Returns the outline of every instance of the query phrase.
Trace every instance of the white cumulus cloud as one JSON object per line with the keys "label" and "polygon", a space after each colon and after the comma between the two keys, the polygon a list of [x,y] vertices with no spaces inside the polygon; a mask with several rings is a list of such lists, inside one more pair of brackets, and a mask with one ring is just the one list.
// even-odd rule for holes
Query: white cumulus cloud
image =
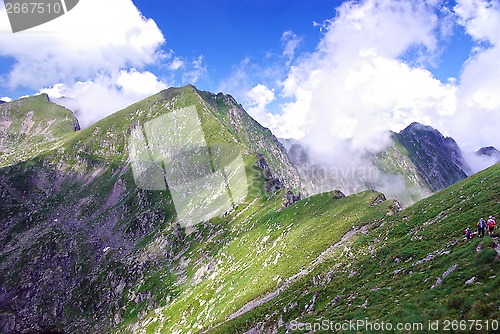
{"label": "white cumulus cloud", "polygon": [[[169,56],[162,53],[160,48],[165,43],[165,38],[153,19],[144,18],[131,0],[86,0],[80,2],[76,7],[63,16],[40,26],[14,34],[5,33],[0,35],[0,56],[14,58],[14,65],[1,81],[12,90],[22,86],[36,91],[46,87],[53,87],[42,90],[54,95],[58,93],[65,95],[79,114],[84,125],[108,115],[115,108],[129,104],[154,93],[167,85],[151,73],[144,70],[145,66],[157,64],[163,59]],[[11,30],[7,20],[0,20],[0,31]],[[3,7],[0,15],[6,15]]]}
{"label": "white cumulus cloud", "polygon": [[126,94],[136,95],[138,97],[146,97],[161,90],[166,88],[166,84],[158,80],[158,78],[152,73],[148,71],[142,72],[141,73],[134,69],[130,71],[121,70],[116,82],[122,89]]}
{"label": "white cumulus cloud", "polygon": [[338,8],[336,17],[324,23],[325,34],[319,44],[317,51],[299,60],[291,69],[283,84],[283,91],[286,96],[294,97],[295,101],[284,106],[282,117],[284,123],[278,131],[282,131],[284,136],[301,136],[312,144],[352,137],[364,138],[385,129],[401,127],[411,121],[429,122],[432,114],[448,114],[454,111],[453,85],[443,85],[423,68],[412,67],[398,59],[411,48],[415,48],[425,56],[432,57],[437,45],[435,32],[439,27],[437,16],[431,7],[422,2],[376,0],[359,2],[346,2]]}
{"label": "white cumulus cloud", "polygon": [[[12,87],[21,86],[38,89],[42,86],[75,79],[85,80],[102,71],[109,72],[129,66],[139,67],[156,62],[158,55],[158,48],[164,43],[165,39],[154,21],[143,17],[131,0],[88,0],[80,2],[75,8],[59,18],[37,27],[15,34],[1,34],[0,55],[15,58],[15,63],[8,76],[8,84]],[[1,31],[9,31],[8,21],[2,21]]]}
{"label": "white cumulus cloud", "polygon": [[[283,82],[282,94],[293,101],[285,103],[276,118],[272,129],[278,136],[301,138],[313,146],[326,148],[341,139],[350,138],[360,147],[370,150],[375,149],[379,132],[388,129],[397,131],[415,121],[433,126],[447,135],[453,136],[465,150],[475,150],[482,146],[491,145],[500,146],[500,138],[491,136],[500,123],[500,23],[500,5],[499,1],[475,0],[460,0],[454,8],[446,8],[443,1],[364,0],[344,2],[337,10],[336,16],[320,25],[324,34],[315,51],[296,59]],[[476,43],[468,60],[464,63],[460,77],[441,82],[427,69],[442,52],[443,39],[449,38],[456,24],[461,24]],[[386,140],[380,140],[380,148],[386,144]]]}
{"label": "white cumulus cloud", "polygon": [[274,91],[262,84],[258,84],[249,91],[247,93],[245,97],[245,101],[248,108],[248,113],[256,120],[263,125],[267,127],[272,127],[272,123],[274,118],[274,115],[267,111],[267,105],[276,99]]}
{"label": "white cumulus cloud", "polygon": [[459,105],[456,117],[450,122],[456,133],[457,138],[461,144],[471,151],[483,146],[493,145],[500,148],[500,138],[496,135],[500,122],[500,34],[500,2],[480,0],[475,1],[467,0],[460,0],[454,8],[461,25],[463,25],[466,31],[477,43],[473,53],[463,67],[457,94]]}
{"label": "white cumulus cloud", "polygon": [[126,107],[163,89],[167,88],[166,84],[160,81],[155,75],[150,72],[139,72],[134,69],[128,71],[122,70],[111,75],[100,75],[91,80],[78,82],[70,84],[65,84],[61,83],[41,90],[40,92],[48,94],[51,100],[68,108],[74,111],[82,127],[87,127],[100,119]]}

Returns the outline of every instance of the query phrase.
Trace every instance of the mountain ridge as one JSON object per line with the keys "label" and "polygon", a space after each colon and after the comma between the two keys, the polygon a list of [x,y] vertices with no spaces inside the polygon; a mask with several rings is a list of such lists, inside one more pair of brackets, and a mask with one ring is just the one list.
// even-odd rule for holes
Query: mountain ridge
{"label": "mountain ridge", "polygon": [[[311,194],[338,189],[345,193],[350,194],[361,188],[379,190],[386,193],[392,187],[404,187],[404,192],[389,194],[397,198],[406,205],[410,204],[459,181],[471,174],[471,170],[464,158],[460,148],[453,139],[449,137],[445,138],[439,131],[431,127],[414,122],[398,133],[388,131],[390,143],[376,153],[365,152],[360,154],[359,150],[350,146],[350,141],[341,142],[345,151],[345,156],[354,161],[352,165],[334,162],[332,166],[327,163],[315,162],[314,148],[308,148],[298,141],[290,140],[284,140],[289,148],[287,153],[291,161],[298,167],[307,188]],[[329,176],[329,169],[333,169],[333,176]],[[338,168],[343,172],[339,175]],[[343,159],[342,155],[336,159]]]}
{"label": "mountain ridge", "polygon": [[[448,247],[449,241],[463,237],[460,231],[476,219],[475,214],[493,214],[499,210],[498,165],[458,183],[403,211],[396,200],[388,199],[379,192],[368,190],[347,196],[335,191],[295,200],[283,205],[290,191],[300,190],[299,175],[274,136],[251,118],[231,96],[198,91],[194,86],[168,89],[132,105],[84,129],[63,134],[57,145],[49,144],[32,157],[26,157],[0,168],[0,272],[9,274],[0,275],[0,331],[5,332],[129,333],[158,331],[169,332],[202,332],[285,331],[293,320],[310,321],[312,317],[344,314],[351,318],[361,316],[364,309],[371,316],[382,316],[394,302],[392,294],[385,300],[380,280],[395,277],[398,285],[405,280],[422,290],[430,289],[430,284],[456,261],[458,269],[443,284],[439,301],[459,306],[435,315],[436,319],[463,314],[472,317],[480,315],[483,309],[499,313],[489,305],[498,299],[496,293],[481,297],[481,303],[474,306],[461,292],[463,278],[455,274],[472,275],[481,263],[468,254],[466,261],[458,261],[458,255],[477,248],[477,242]],[[179,224],[170,189],[154,191],[138,187],[131,169],[127,145],[129,136],[138,125],[152,121],[158,117],[194,105],[208,145],[236,144],[242,153],[249,196],[222,215],[200,222],[189,230]],[[452,255],[447,261],[415,264],[415,276],[401,277],[394,273],[402,265],[409,274],[410,266],[443,248]],[[422,308],[423,319],[430,318],[434,297],[427,292]],[[409,298],[395,318],[408,321],[414,300]],[[498,261],[486,251],[477,253],[497,271]],[[368,306],[380,302],[380,310],[362,307],[366,298]],[[374,298],[362,293],[364,285],[373,290]],[[466,294],[483,291],[480,285],[470,287]],[[478,277],[488,277],[490,268],[485,268]],[[484,289],[491,289],[497,282],[485,282]],[[447,294],[462,299],[446,299]],[[450,240],[440,237],[450,233]]]}
{"label": "mountain ridge", "polygon": [[[406,148],[413,163],[417,166],[420,175],[430,187],[432,191],[440,190],[457,182],[465,178],[470,172],[470,168],[465,161],[460,148],[451,137],[445,137],[438,131],[431,127],[414,122],[396,135],[396,140]],[[439,175],[439,170],[446,170],[447,173]],[[429,158],[420,158],[426,153]]]}
{"label": "mountain ridge", "polygon": [[65,136],[79,130],[79,124],[77,119],[70,110],[51,102],[47,94],[41,94],[4,103],[0,106],[0,154],[0,166],[28,159],[33,157],[43,149],[49,149],[54,146]]}
{"label": "mountain ridge", "polygon": [[[131,170],[127,144],[130,133],[136,124],[149,121],[167,112],[195,105],[209,146],[223,143],[236,144],[241,147],[249,186],[249,199],[266,195],[266,184],[275,184],[274,192],[286,186],[298,187],[298,177],[281,149],[267,131],[255,123],[250,123],[246,141],[258,143],[260,157],[231,134],[230,122],[226,125],[219,121],[212,106],[202,98],[194,86],[168,89],[128,107],[82,130],[63,134],[55,146],[51,142],[33,156],[26,156],[0,169],[0,270],[11,274],[0,277],[0,319],[13,331],[33,330],[40,331],[61,328],[71,331],[102,331],[114,325],[119,316],[124,291],[134,287],[135,281],[143,279],[143,270],[155,264],[167,265],[181,249],[181,242],[186,231],[179,228],[170,191],[149,191],[137,187]],[[232,104],[227,109],[239,114],[238,122],[245,123],[249,119]],[[165,246],[155,252],[147,251],[150,239]],[[264,171],[257,163],[261,159],[269,159]],[[115,292],[116,286],[122,286],[120,294]],[[87,318],[90,313],[96,317]]]}
{"label": "mountain ridge", "polygon": [[478,156],[481,156],[495,159],[496,162],[500,162],[500,151],[495,148],[496,147],[490,146],[486,146],[488,147],[483,147],[481,148],[477,151],[474,153]]}

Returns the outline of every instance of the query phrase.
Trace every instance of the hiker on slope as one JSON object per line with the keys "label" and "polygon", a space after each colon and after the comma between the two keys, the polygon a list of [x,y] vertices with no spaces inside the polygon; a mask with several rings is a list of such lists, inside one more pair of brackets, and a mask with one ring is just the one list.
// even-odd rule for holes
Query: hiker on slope
{"label": "hiker on slope", "polygon": [[491,238],[493,236],[494,232],[494,228],[496,224],[494,217],[490,216],[487,222],[488,230],[488,234]]}
{"label": "hiker on slope", "polygon": [[477,227],[478,235],[480,238],[484,237],[485,230],[486,226],[486,220],[485,222],[484,218],[480,218],[477,224]]}
{"label": "hiker on slope", "polygon": [[471,230],[469,228],[466,228],[465,232],[464,230],[465,237],[466,235],[466,240],[468,240],[472,239],[473,235]]}

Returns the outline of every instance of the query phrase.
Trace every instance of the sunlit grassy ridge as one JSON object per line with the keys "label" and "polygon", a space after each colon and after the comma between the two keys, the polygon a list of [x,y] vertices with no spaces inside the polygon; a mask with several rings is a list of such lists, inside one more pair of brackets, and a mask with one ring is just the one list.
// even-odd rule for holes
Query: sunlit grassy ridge
{"label": "sunlit grassy ridge", "polygon": [[42,151],[54,147],[64,136],[74,132],[78,122],[71,111],[56,104],[50,102],[46,94],[39,95],[25,98],[0,105],[0,166],[3,166],[32,158]]}
{"label": "sunlit grassy ridge", "polygon": [[[242,333],[251,328],[274,328],[283,333],[291,322],[311,323],[327,320],[335,322],[363,319],[400,323],[424,323],[436,320],[500,320],[500,275],[500,261],[497,253],[491,246],[493,242],[491,238],[464,240],[463,230],[467,227],[473,228],[480,217],[498,213],[500,209],[500,165],[497,164],[394,215],[386,216],[373,223],[366,222],[367,231],[346,249],[338,249],[334,256],[271,301],[233,320],[216,327],[212,332],[221,333]],[[471,284],[465,283],[474,277],[475,281]],[[484,327],[482,332],[490,332]]]}
{"label": "sunlit grassy ridge", "polygon": [[201,226],[200,240],[194,240],[180,259],[172,264],[175,272],[182,272],[183,279],[177,290],[178,295],[166,306],[153,312],[143,320],[143,326],[150,331],[158,330],[169,333],[177,331],[182,332],[195,331],[212,326],[224,320],[253,299],[286,285],[289,278],[299,273],[333,244],[340,241],[344,235],[355,226],[361,227],[364,222],[372,222],[387,214],[392,201],[386,201],[377,205],[369,205],[381,194],[370,191],[335,201],[330,193],[314,196],[299,202],[279,212],[281,196],[257,200],[246,206],[240,206],[232,215],[211,222],[209,226]]}
{"label": "sunlit grassy ridge", "polygon": [[[297,180],[293,169],[268,130],[260,126],[241,110],[231,96],[201,92],[192,86],[168,89],[112,115],[83,130],[58,133],[56,143],[45,146],[35,156],[0,169],[0,213],[3,229],[0,238],[0,269],[10,274],[0,277],[0,284],[25,304],[0,305],[0,315],[30,314],[25,319],[43,319],[40,331],[151,333],[196,333],[200,332],[243,333],[251,329],[284,332],[292,321],[311,322],[320,319],[341,320],[365,318],[398,321],[422,321],[451,318],[498,317],[498,262],[491,237],[481,241],[482,248],[478,251],[479,240],[464,242],[462,232],[465,227],[473,227],[480,216],[496,215],[499,210],[499,165],[495,166],[398,213],[394,200],[385,200],[381,193],[370,191],[342,198],[333,192],[317,195],[282,208],[284,189],[274,193],[265,190],[269,180],[258,163],[263,155],[275,174],[290,188]],[[200,223],[190,230],[180,228],[169,191],[148,191],[137,187],[130,169],[127,142],[132,128],[168,112],[196,105],[208,145],[237,144],[243,155],[250,192],[244,202],[225,215]],[[403,156],[409,153],[396,147],[386,166],[389,172],[415,174],[406,171]],[[472,277],[482,284],[464,285]]]}
{"label": "sunlit grassy ridge", "polygon": [[[195,105],[208,145],[232,144],[240,148],[247,172],[249,189],[248,204],[259,198],[267,198],[263,170],[254,165],[262,158],[255,154],[260,153],[276,166],[272,171],[284,184],[297,185],[298,177],[270,133],[255,122],[229,98],[221,95],[224,103],[212,103],[212,95],[203,93],[191,85],[180,88],[170,88],[120,111],[83,130],[58,133],[55,141],[40,147],[31,147],[28,138],[16,138],[16,143],[32,149],[33,156],[26,155],[8,162],[7,166],[0,168],[0,213],[2,228],[0,238],[0,271],[10,273],[0,277],[0,286],[19,298],[9,300],[8,305],[0,305],[0,316],[9,319],[16,317],[16,326],[26,326],[40,331],[61,330],[73,332],[108,332],[124,321],[135,322],[152,309],[167,304],[167,299],[179,294],[178,277],[173,270],[171,264],[185,246],[197,240],[198,232],[185,237],[186,232],[176,225],[176,213],[169,191],[152,191],[141,189],[136,185],[131,171],[127,144],[131,129],[166,113]],[[43,104],[39,107],[16,102],[19,114],[33,110],[33,118],[39,110],[49,113],[43,106],[49,103],[44,96],[34,98],[35,102]],[[219,119],[222,105],[233,113],[223,122]],[[252,131],[235,135],[239,126],[247,127]],[[273,201],[281,205],[281,197],[277,196]],[[71,112],[61,107],[63,111],[72,116]],[[254,148],[245,145],[251,141]],[[44,320],[32,322],[37,317]]]}

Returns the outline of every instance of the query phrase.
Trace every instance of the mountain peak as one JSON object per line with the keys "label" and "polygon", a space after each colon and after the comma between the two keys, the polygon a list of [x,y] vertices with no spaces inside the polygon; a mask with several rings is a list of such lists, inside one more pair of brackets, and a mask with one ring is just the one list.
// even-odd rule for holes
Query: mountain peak
{"label": "mountain peak", "polygon": [[414,122],[398,134],[394,136],[395,140],[407,149],[410,158],[418,168],[420,175],[430,187],[432,191],[437,191],[453,184],[465,178],[470,171],[470,168],[465,161],[460,148],[455,141],[450,137],[445,137],[437,130],[430,126]]}
{"label": "mountain peak", "polygon": [[427,133],[439,136],[444,138],[440,132],[434,128],[428,125],[426,125],[416,122],[412,122],[412,123],[400,132],[400,134],[411,133],[415,134],[416,133],[423,134]]}
{"label": "mountain peak", "polygon": [[29,158],[43,150],[49,148],[64,136],[73,132],[79,128],[78,121],[70,110],[51,102],[47,94],[43,93],[38,95],[23,98],[9,102],[0,105],[0,153],[0,165],[8,164]]}
{"label": "mountain peak", "polygon": [[488,147],[483,147],[476,151],[476,155],[480,156],[493,157],[498,162],[500,162],[500,151],[495,148],[496,147],[490,146],[486,146]]}

